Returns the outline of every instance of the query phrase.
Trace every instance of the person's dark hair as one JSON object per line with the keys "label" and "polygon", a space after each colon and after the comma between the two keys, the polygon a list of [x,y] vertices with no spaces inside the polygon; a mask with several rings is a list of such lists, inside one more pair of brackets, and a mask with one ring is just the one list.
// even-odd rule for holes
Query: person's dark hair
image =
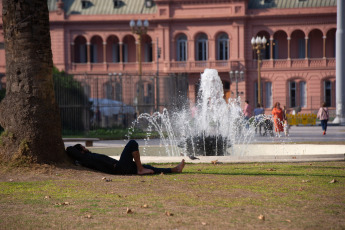
{"label": "person's dark hair", "polygon": [[261,106],[261,104],[259,103],[257,103],[257,107],[260,108]]}
{"label": "person's dark hair", "polygon": [[275,108],[279,107],[277,106],[280,105],[280,102],[276,102],[274,105],[274,109]]}
{"label": "person's dark hair", "polygon": [[322,107],[327,107],[327,103],[325,101],[322,105]]}
{"label": "person's dark hair", "polygon": [[249,104],[249,101],[248,100],[244,101],[248,104]]}
{"label": "person's dark hair", "polygon": [[76,144],[74,147],[79,151],[83,151],[84,150],[82,145],[80,144]]}

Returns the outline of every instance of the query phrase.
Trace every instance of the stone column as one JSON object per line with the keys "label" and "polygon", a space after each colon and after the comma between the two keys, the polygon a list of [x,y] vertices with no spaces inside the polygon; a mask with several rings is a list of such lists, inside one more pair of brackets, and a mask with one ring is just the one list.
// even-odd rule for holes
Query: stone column
{"label": "stone column", "polygon": [[86,46],[87,44],[87,63],[90,63],[91,61],[91,49],[90,51],[91,47],[91,43],[89,42],[87,42]]}
{"label": "stone column", "polygon": [[274,38],[272,37],[270,37],[270,60],[273,60],[273,42]]}
{"label": "stone column", "polygon": [[153,63],[156,59],[156,55],[155,57],[156,51],[155,46],[155,42],[151,41],[152,53],[152,61]]}
{"label": "stone column", "polygon": [[323,59],[327,58],[326,57],[326,36],[323,36]]}
{"label": "stone column", "polygon": [[344,92],[345,86],[345,67],[343,64],[345,60],[345,38],[344,34],[345,26],[345,14],[344,16],[345,8],[345,4],[343,0],[337,0],[337,19],[336,42],[336,117],[332,123],[337,123],[341,125],[345,125],[345,90]]}
{"label": "stone column", "polygon": [[308,39],[310,38],[306,37],[305,38],[305,59],[306,59],[310,58],[308,56]]}
{"label": "stone column", "polygon": [[119,60],[120,58],[119,62],[122,63],[123,61],[123,42],[119,42]]}
{"label": "stone column", "polygon": [[289,37],[287,38],[288,44],[288,59],[289,61],[291,57],[290,52],[291,54],[291,47],[290,49],[291,43],[291,38]]}
{"label": "stone column", "polygon": [[74,42],[71,42],[71,57],[70,55],[71,59],[71,62],[72,64],[75,63],[75,46]]}
{"label": "stone column", "polygon": [[103,42],[103,63],[104,63],[108,62],[106,60],[107,54],[106,49],[107,43],[105,42]]}

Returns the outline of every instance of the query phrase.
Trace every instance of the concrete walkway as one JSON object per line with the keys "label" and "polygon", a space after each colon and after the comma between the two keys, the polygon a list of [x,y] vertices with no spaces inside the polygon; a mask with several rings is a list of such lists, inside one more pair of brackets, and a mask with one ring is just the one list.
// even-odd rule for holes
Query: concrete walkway
{"label": "concrete walkway", "polygon": [[[229,163],[252,162],[294,162],[317,161],[333,161],[344,160],[345,148],[345,126],[329,126],[326,135],[322,135],[322,131],[320,126],[292,126],[288,137],[264,137],[257,135],[252,143],[244,146],[236,145],[231,149],[228,150],[230,156],[198,156],[199,160],[190,160],[189,157],[181,156],[152,156],[149,151],[141,148],[142,163],[174,163],[179,162],[183,159],[191,163]],[[90,148],[91,151],[109,155],[117,159],[121,153],[123,148],[128,140],[104,140],[94,142],[94,147]],[[147,149],[155,152],[160,151],[160,142],[157,138],[149,141]],[[145,146],[145,140],[137,140],[140,146]],[[65,147],[76,144],[72,142],[66,142]]]}

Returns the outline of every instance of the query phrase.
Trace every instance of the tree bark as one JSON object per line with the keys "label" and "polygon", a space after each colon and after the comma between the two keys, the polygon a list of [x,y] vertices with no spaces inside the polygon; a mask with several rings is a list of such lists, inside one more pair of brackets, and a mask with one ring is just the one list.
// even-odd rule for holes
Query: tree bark
{"label": "tree bark", "polygon": [[53,84],[52,71],[53,67],[49,23],[49,13],[47,5],[47,0],[3,0],[3,26],[5,43],[6,61],[6,95],[0,106],[0,124],[5,129],[0,141],[0,153],[6,160],[28,158],[39,163],[59,162],[65,159],[65,153],[61,133],[61,125],[59,111],[55,99]]}

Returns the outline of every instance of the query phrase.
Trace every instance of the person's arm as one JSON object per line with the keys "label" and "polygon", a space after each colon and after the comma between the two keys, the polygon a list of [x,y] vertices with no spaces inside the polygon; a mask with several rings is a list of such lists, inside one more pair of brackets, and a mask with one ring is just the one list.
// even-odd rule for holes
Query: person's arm
{"label": "person's arm", "polygon": [[317,114],[317,118],[320,119],[321,117],[322,108],[320,108]]}

